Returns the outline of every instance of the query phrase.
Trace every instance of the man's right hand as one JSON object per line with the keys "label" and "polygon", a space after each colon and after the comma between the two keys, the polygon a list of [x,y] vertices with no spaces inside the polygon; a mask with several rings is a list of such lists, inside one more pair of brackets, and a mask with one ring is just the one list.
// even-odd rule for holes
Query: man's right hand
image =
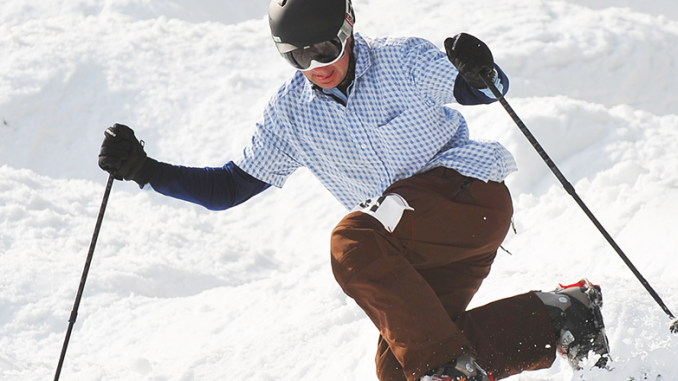
{"label": "man's right hand", "polygon": [[136,138],[132,129],[125,125],[115,123],[112,127],[107,128],[104,133],[105,137],[102,143],[99,155],[98,163],[100,168],[114,175],[117,180],[134,180],[142,186],[146,179],[141,179],[135,178],[147,159],[142,143]]}

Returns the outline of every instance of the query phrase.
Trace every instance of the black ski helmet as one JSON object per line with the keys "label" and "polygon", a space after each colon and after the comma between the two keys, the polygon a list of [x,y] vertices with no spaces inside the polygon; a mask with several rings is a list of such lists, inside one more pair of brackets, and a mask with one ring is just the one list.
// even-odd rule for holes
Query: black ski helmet
{"label": "black ski helmet", "polygon": [[271,0],[269,7],[269,23],[272,37],[278,50],[282,54],[293,50],[310,46],[317,43],[331,40],[337,36],[346,20],[352,28],[354,21],[354,17],[351,0]]}

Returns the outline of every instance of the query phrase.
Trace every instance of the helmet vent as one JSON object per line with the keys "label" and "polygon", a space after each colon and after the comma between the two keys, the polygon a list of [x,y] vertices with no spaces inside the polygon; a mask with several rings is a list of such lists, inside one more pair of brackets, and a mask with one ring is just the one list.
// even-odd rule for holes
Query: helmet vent
{"label": "helmet vent", "polygon": [[287,1],[288,0],[278,0],[278,5],[282,7],[286,5]]}

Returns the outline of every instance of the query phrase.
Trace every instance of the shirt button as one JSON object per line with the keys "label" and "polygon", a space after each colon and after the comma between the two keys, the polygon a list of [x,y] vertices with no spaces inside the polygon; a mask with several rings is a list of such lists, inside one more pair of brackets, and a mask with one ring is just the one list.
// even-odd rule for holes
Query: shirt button
{"label": "shirt button", "polygon": [[362,149],[366,149],[367,147],[367,145],[366,144],[362,144],[361,147]]}

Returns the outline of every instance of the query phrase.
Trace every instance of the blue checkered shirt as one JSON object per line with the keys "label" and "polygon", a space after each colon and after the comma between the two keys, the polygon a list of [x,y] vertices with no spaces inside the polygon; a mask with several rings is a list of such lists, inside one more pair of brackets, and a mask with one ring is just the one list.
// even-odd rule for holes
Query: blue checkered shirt
{"label": "blue checkered shirt", "polygon": [[362,201],[381,195],[385,189],[396,181],[441,166],[453,169],[464,175],[485,181],[502,181],[517,168],[511,153],[497,142],[470,140],[467,124],[460,112],[445,105],[456,101],[453,91],[458,72],[443,52],[430,42],[417,38],[386,38],[370,39],[356,34],[354,51],[356,58],[354,83],[346,106],[314,87],[299,71],[283,85],[269,102],[249,144],[234,164],[257,179],[278,187],[299,167],[307,167],[332,194],[347,208],[351,209]]}

